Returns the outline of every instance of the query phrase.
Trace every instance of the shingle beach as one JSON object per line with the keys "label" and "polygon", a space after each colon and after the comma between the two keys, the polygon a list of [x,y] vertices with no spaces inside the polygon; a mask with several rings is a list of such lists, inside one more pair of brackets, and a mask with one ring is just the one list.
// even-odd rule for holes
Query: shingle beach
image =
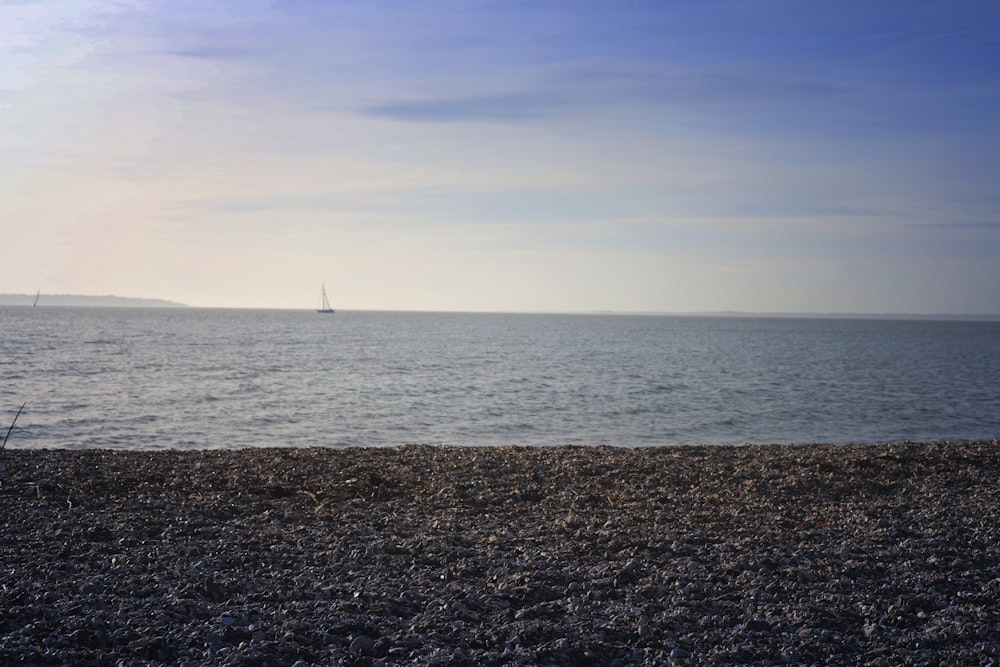
{"label": "shingle beach", "polygon": [[835,446],[478,448],[413,446],[388,448],[165,451],[4,450],[0,456],[0,664],[61,665],[472,665],[999,664],[1000,652],[1000,441],[993,442]]}

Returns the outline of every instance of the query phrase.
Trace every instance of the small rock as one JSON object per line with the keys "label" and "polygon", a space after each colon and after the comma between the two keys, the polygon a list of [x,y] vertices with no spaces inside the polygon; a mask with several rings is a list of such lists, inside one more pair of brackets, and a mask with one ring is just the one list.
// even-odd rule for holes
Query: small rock
{"label": "small rock", "polygon": [[355,654],[367,654],[372,650],[374,643],[372,639],[364,635],[360,635],[354,639],[350,645],[350,651]]}

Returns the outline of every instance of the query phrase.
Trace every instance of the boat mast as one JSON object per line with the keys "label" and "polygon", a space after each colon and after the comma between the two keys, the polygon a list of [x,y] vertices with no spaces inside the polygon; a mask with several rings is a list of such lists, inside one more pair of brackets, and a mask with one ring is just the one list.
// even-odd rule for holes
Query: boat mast
{"label": "boat mast", "polygon": [[330,313],[334,312],[330,305],[325,288],[325,284],[323,284],[321,288],[321,305],[317,312],[326,313]]}

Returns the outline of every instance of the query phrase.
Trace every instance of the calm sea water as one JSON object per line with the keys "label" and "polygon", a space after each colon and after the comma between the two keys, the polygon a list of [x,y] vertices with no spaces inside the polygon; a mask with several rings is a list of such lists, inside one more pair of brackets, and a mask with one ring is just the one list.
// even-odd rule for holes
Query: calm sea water
{"label": "calm sea water", "polygon": [[1000,322],[639,316],[341,312],[331,316],[305,311],[0,307],[0,437],[22,401],[27,403],[7,447],[118,448],[129,449],[384,445],[411,443],[470,445],[530,444],[595,444],[636,445],[846,442],[1000,438]]}

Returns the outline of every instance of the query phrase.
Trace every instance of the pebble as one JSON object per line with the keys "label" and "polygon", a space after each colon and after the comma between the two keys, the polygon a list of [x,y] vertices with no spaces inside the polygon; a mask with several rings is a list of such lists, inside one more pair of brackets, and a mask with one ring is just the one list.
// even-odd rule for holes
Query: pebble
{"label": "pebble", "polygon": [[1000,442],[979,442],[840,446],[463,448],[419,446],[364,449],[263,449],[187,451],[11,450],[0,451],[0,664],[96,664],[273,665],[288,667],[329,664],[403,665],[918,664],[1000,664],[1000,484]]}
{"label": "pebble", "polygon": [[364,635],[362,635],[353,639],[350,644],[350,652],[357,654],[367,654],[372,650],[374,643],[372,639]]}

